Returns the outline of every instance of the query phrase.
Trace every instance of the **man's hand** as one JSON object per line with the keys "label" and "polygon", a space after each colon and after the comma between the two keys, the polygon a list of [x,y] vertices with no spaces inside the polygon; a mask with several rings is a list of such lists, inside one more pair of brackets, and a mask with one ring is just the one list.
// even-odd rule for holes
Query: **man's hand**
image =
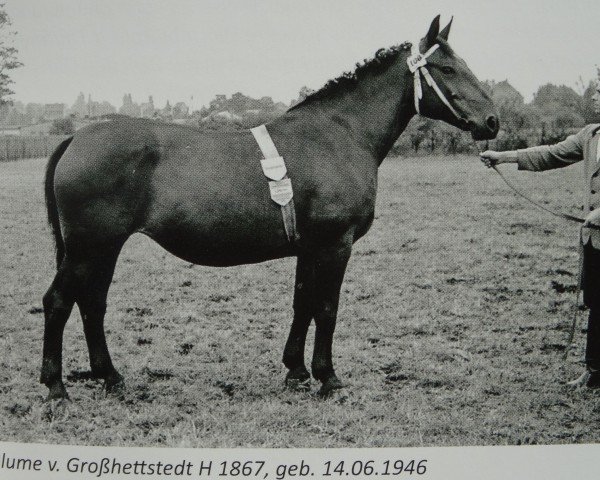
{"label": "man's hand", "polygon": [[480,157],[481,161],[485,164],[486,167],[490,168],[495,165],[499,162],[500,158],[499,152],[494,151],[490,150],[488,150],[481,153],[480,152]]}
{"label": "man's hand", "polygon": [[515,163],[517,160],[516,152],[514,151],[499,152],[491,150],[487,150],[479,154],[482,162],[489,168],[497,164],[502,163]]}

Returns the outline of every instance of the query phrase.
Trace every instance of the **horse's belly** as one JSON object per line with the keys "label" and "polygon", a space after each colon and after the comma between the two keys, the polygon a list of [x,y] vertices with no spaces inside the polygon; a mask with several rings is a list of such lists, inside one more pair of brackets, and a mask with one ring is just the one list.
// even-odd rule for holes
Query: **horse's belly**
{"label": "horse's belly", "polygon": [[262,262],[295,255],[292,247],[287,245],[266,249],[240,249],[236,251],[224,249],[207,247],[202,245],[191,248],[187,246],[183,246],[171,241],[166,242],[155,239],[161,246],[174,255],[186,261],[199,265],[222,267],[241,265]]}
{"label": "horse's belly", "polygon": [[211,266],[228,266],[260,262],[292,255],[294,254],[293,249],[286,239],[281,216],[278,223],[269,218],[251,218],[245,216],[234,219],[222,219],[213,221],[181,223],[175,224],[168,222],[162,225],[149,225],[139,231],[152,238],[164,248],[176,256],[192,263]]}

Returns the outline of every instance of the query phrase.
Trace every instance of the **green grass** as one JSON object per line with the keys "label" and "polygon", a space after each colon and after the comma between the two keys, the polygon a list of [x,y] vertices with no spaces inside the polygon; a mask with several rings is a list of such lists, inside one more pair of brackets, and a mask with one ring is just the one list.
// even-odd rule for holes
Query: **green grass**
{"label": "green grass", "polygon": [[[86,379],[88,360],[79,313],[73,313],[65,332],[64,371],[72,403],[45,403],[46,388],[38,383],[43,329],[41,298],[54,274],[52,245],[45,219],[41,185],[45,160],[0,164],[0,266],[4,287],[0,292],[0,440],[11,441],[152,446],[231,447],[419,446],[583,443],[598,441],[594,426],[600,419],[600,394],[587,391],[570,391],[563,383],[580,373],[584,322],[580,322],[574,352],[565,363],[562,359],[575,294],[559,290],[572,289],[576,281],[578,229],[516,198],[493,172],[484,168],[475,157],[450,158],[388,159],[381,168],[376,220],[370,232],[355,247],[344,283],[334,345],[334,360],[338,374],[349,386],[329,400],[319,399],[315,382],[311,393],[295,393],[283,389],[282,349],[290,326],[294,259],[226,269],[193,266],[172,256],[143,236],[131,238],[121,255],[109,297],[107,320],[108,339],[115,365],[126,378],[128,389],[124,400],[106,398],[99,383]],[[579,213],[581,173],[578,166],[541,174],[519,172],[504,166],[508,176],[550,207]],[[312,327],[307,348],[308,364],[312,347]]]}

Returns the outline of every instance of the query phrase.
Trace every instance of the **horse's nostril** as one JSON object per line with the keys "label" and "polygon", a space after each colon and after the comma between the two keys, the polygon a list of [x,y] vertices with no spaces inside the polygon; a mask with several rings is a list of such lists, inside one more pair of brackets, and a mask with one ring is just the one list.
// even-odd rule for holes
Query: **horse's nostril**
{"label": "horse's nostril", "polygon": [[497,116],[491,115],[487,117],[486,122],[487,127],[492,131],[496,131],[498,128],[498,121],[496,117]]}

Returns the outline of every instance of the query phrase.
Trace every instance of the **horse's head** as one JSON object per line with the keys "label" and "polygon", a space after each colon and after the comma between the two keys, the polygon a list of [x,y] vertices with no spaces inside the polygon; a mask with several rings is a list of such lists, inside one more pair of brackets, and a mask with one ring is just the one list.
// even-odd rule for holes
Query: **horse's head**
{"label": "horse's head", "polygon": [[[418,112],[429,118],[443,120],[463,130],[470,131],[475,140],[491,139],[496,137],[499,129],[499,122],[496,108],[482,85],[462,59],[456,55],[448,43],[448,37],[452,21],[440,32],[439,14],[432,22],[428,32],[419,45],[420,57],[412,56],[413,64],[410,69],[419,72],[418,79],[415,71],[415,106]],[[417,99],[420,84],[421,98]]]}

